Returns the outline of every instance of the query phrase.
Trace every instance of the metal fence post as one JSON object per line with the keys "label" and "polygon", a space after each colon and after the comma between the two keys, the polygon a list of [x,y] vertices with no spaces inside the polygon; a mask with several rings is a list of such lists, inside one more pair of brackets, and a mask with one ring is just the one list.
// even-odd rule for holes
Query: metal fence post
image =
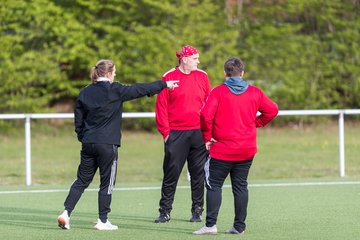
{"label": "metal fence post", "polygon": [[29,186],[30,186],[32,181],[31,180],[31,126],[30,122],[31,116],[30,114],[26,114],[25,117],[25,163],[26,181],[26,185]]}
{"label": "metal fence post", "polygon": [[344,139],[344,111],[342,110],[340,110],[339,115],[339,155],[340,153],[339,159],[339,163],[340,177],[345,177],[345,157],[344,144],[345,146]]}

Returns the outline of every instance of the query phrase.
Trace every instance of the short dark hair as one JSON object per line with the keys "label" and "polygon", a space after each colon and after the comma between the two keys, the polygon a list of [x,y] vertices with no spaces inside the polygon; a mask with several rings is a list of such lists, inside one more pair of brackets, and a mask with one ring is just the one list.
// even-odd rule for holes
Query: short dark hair
{"label": "short dark hair", "polygon": [[224,64],[224,70],[227,77],[238,76],[242,75],[241,74],[244,70],[245,66],[243,62],[240,59],[236,58],[229,58]]}

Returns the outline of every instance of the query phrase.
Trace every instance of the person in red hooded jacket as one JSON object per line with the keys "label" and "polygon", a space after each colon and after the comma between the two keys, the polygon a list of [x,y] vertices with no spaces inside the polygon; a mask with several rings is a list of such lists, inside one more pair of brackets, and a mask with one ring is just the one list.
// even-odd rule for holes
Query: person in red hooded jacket
{"label": "person in red hooded jacket", "polygon": [[178,58],[179,66],[174,67],[163,75],[162,80],[167,81],[174,78],[178,80],[180,87],[173,91],[164,91],[157,95],[156,104],[156,120],[157,128],[164,138],[165,152],[163,167],[163,174],[164,174],[161,191],[161,198],[159,204],[159,209],[160,215],[155,219],[155,223],[164,223],[169,221],[176,188],[178,180],[186,160],[191,180],[192,214],[190,222],[200,222],[204,203],[204,166],[207,154],[200,129],[200,111],[208,96],[211,88],[207,73],[197,68],[199,61],[199,54],[196,48],[186,45],[176,54]]}
{"label": "person in red hooded jacket", "polygon": [[[221,202],[221,189],[226,178],[230,173],[235,209],[235,216],[233,226],[226,232],[234,234],[243,234],[246,227],[245,221],[247,213],[248,198],[247,179],[250,168],[254,157],[257,151],[256,136],[256,127],[265,127],[278,113],[278,109],[277,104],[267,97],[261,89],[250,85],[242,79],[244,72],[244,64],[240,59],[234,58],[230,58],[225,62],[224,67],[225,75],[226,79],[224,83],[212,90],[204,106],[201,111],[201,126],[203,137],[210,155],[205,165],[206,193],[206,222],[204,226],[193,233],[198,235],[205,234],[217,234],[216,222]],[[256,115],[259,111],[260,115]]]}

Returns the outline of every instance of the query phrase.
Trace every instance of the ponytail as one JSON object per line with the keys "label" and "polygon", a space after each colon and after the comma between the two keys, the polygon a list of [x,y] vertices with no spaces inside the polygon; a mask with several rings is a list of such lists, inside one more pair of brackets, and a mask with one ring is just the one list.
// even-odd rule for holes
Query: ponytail
{"label": "ponytail", "polygon": [[112,73],[114,70],[115,65],[112,60],[107,60],[102,59],[104,60],[99,60],[94,67],[91,68],[90,74],[90,78],[93,83],[96,83],[96,80],[100,77],[107,77],[105,76],[109,73]]}

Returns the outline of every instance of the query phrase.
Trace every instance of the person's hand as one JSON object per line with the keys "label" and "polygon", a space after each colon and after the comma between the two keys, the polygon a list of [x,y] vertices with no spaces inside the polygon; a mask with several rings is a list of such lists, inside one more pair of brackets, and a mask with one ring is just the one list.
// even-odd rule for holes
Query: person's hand
{"label": "person's hand", "polygon": [[173,90],[177,87],[179,87],[177,83],[180,81],[178,80],[169,80],[171,81],[166,81],[167,87],[168,88],[171,90]]}
{"label": "person's hand", "polygon": [[218,141],[213,138],[211,138],[210,141],[206,142],[205,144],[206,150],[209,150],[211,146],[214,142],[216,142]]}

